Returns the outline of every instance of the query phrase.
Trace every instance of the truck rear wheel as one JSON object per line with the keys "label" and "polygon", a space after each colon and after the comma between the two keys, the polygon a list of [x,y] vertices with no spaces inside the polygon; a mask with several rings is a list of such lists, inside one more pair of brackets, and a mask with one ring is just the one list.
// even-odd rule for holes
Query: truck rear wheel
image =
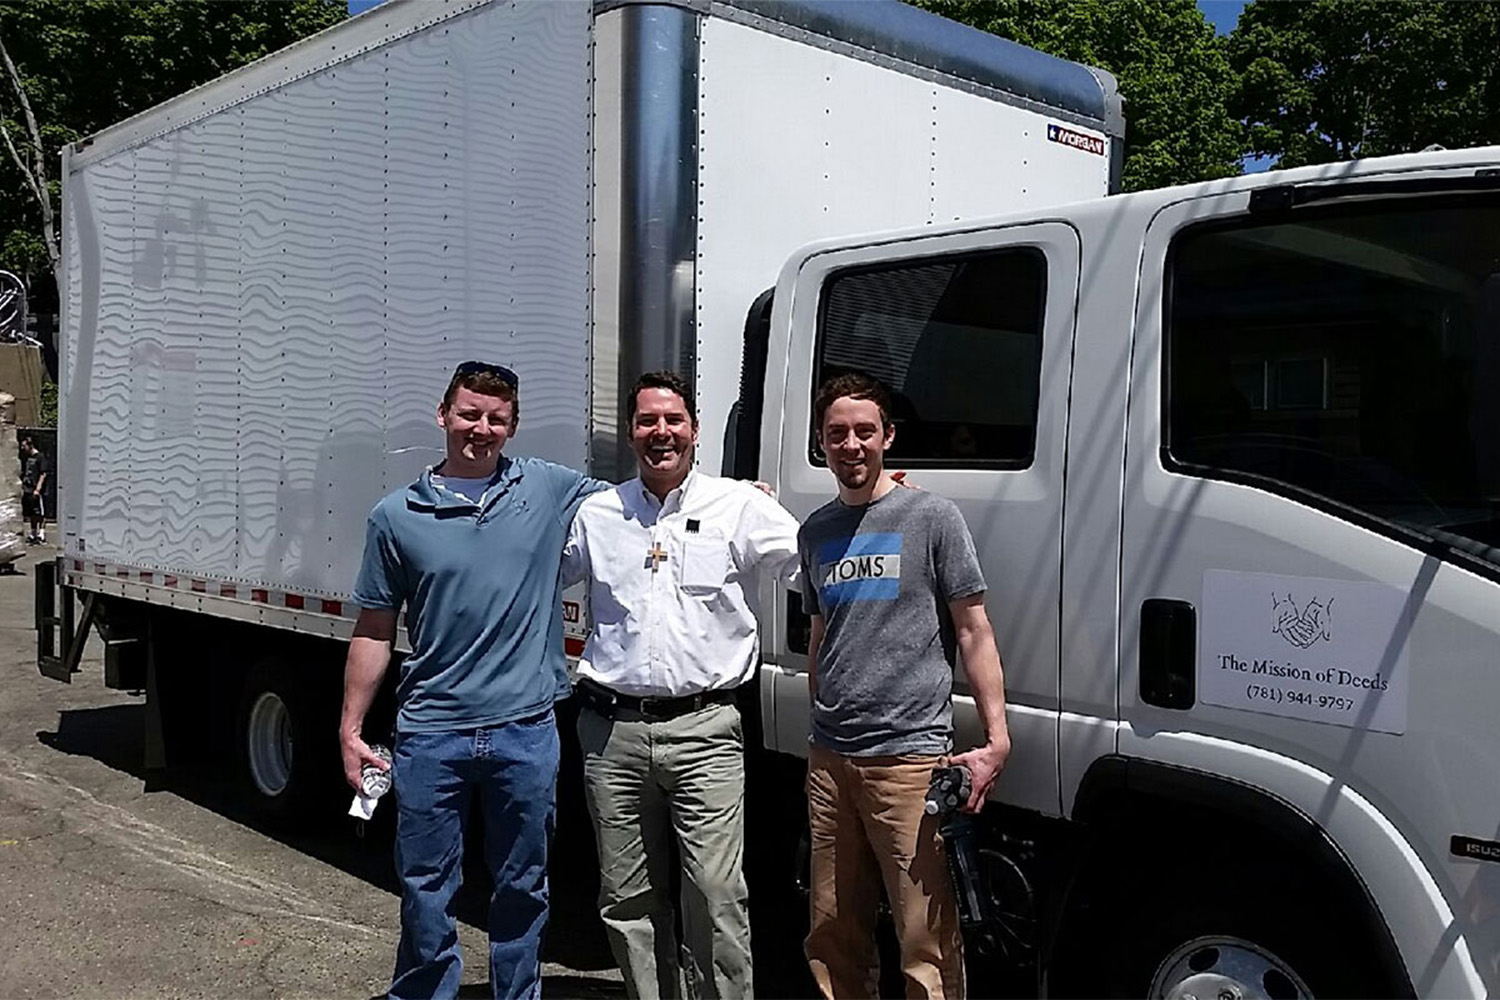
{"label": "truck rear wheel", "polygon": [[329,684],[317,684],[296,675],[288,664],[274,660],[261,662],[248,671],[237,717],[236,744],[242,784],[256,813],[280,825],[301,825],[335,815],[337,800],[338,755],[336,733],[338,703]]}

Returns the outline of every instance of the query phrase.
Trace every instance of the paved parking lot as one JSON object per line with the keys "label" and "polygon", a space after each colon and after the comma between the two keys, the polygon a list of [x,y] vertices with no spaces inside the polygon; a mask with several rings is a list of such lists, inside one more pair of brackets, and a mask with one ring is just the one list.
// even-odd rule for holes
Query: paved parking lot
{"label": "paved parking lot", "polygon": [[[397,938],[398,900],[392,875],[389,824],[373,823],[361,838],[353,820],[295,836],[260,829],[240,807],[222,766],[208,761],[149,774],[143,770],[143,698],[103,688],[100,653],[95,642],[70,686],[43,678],[36,672],[32,565],[51,551],[36,550],[0,581],[0,997],[372,997],[387,986]],[[567,964],[547,964],[544,990],[550,997],[624,996],[586,898],[560,898],[547,956]],[[487,997],[482,872],[473,872],[459,905],[466,966],[463,996]]]}

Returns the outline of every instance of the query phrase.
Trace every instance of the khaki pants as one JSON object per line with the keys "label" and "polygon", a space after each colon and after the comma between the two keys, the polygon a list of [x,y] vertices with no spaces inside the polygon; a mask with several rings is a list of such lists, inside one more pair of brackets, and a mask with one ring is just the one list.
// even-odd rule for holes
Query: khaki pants
{"label": "khaki pants", "polygon": [[[743,863],[744,758],[742,725],[737,707],[726,703],[665,721],[646,721],[637,713],[625,710],[608,720],[586,707],[579,713],[578,730],[583,755],[586,799],[596,832],[601,877],[600,912],[630,997],[674,997],[682,994],[713,998],[749,997],[752,993],[750,934]],[[679,966],[671,885],[671,846],[674,838],[681,858],[683,955],[686,967]]]}
{"label": "khaki pants", "polygon": [[859,758],[843,756],[816,745],[811,748],[807,786],[811,835],[811,925],[805,948],[815,980],[824,998],[872,998],[877,995],[878,969],[875,929],[880,889],[883,884],[896,927],[907,997],[963,997],[965,990],[961,932],[937,818],[923,813],[925,797],[937,758],[917,756]]}

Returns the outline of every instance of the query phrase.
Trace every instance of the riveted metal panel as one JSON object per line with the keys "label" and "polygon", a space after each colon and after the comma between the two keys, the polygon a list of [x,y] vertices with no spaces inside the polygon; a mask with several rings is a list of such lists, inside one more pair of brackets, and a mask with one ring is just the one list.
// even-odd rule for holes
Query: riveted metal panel
{"label": "riveted metal panel", "polygon": [[366,514],[381,494],[404,485],[443,452],[434,412],[454,363],[472,358],[508,363],[522,375],[522,423],[511,450],[583,467],[588,460],[590,132],[590,8],[584,3],[493,3],[440,22],[79,166],[68,178],[69,245],[63,455],[65,552],[332,597],[348,594],[357,568]]}

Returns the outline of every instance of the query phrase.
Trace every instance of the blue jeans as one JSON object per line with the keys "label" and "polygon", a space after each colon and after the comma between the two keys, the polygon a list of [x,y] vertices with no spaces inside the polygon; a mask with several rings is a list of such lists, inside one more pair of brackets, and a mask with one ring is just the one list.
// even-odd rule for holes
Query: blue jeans
{"label": "blue jeans", "polygon": [[397,803],[396,867],[402,883],[401,934],[390,998],[456,997],[463,972],[452,902],[461,882],[464,832],[472,798],[477,792],[484,819],[486,858],[495,883],[489,915],[491,985],[496,998],[540,996],[540,947],[548,916],[547,850],[553,825],[560,742],[551,710],[536,716],[484,729],[398,735],[393,752],[394,789]]}

